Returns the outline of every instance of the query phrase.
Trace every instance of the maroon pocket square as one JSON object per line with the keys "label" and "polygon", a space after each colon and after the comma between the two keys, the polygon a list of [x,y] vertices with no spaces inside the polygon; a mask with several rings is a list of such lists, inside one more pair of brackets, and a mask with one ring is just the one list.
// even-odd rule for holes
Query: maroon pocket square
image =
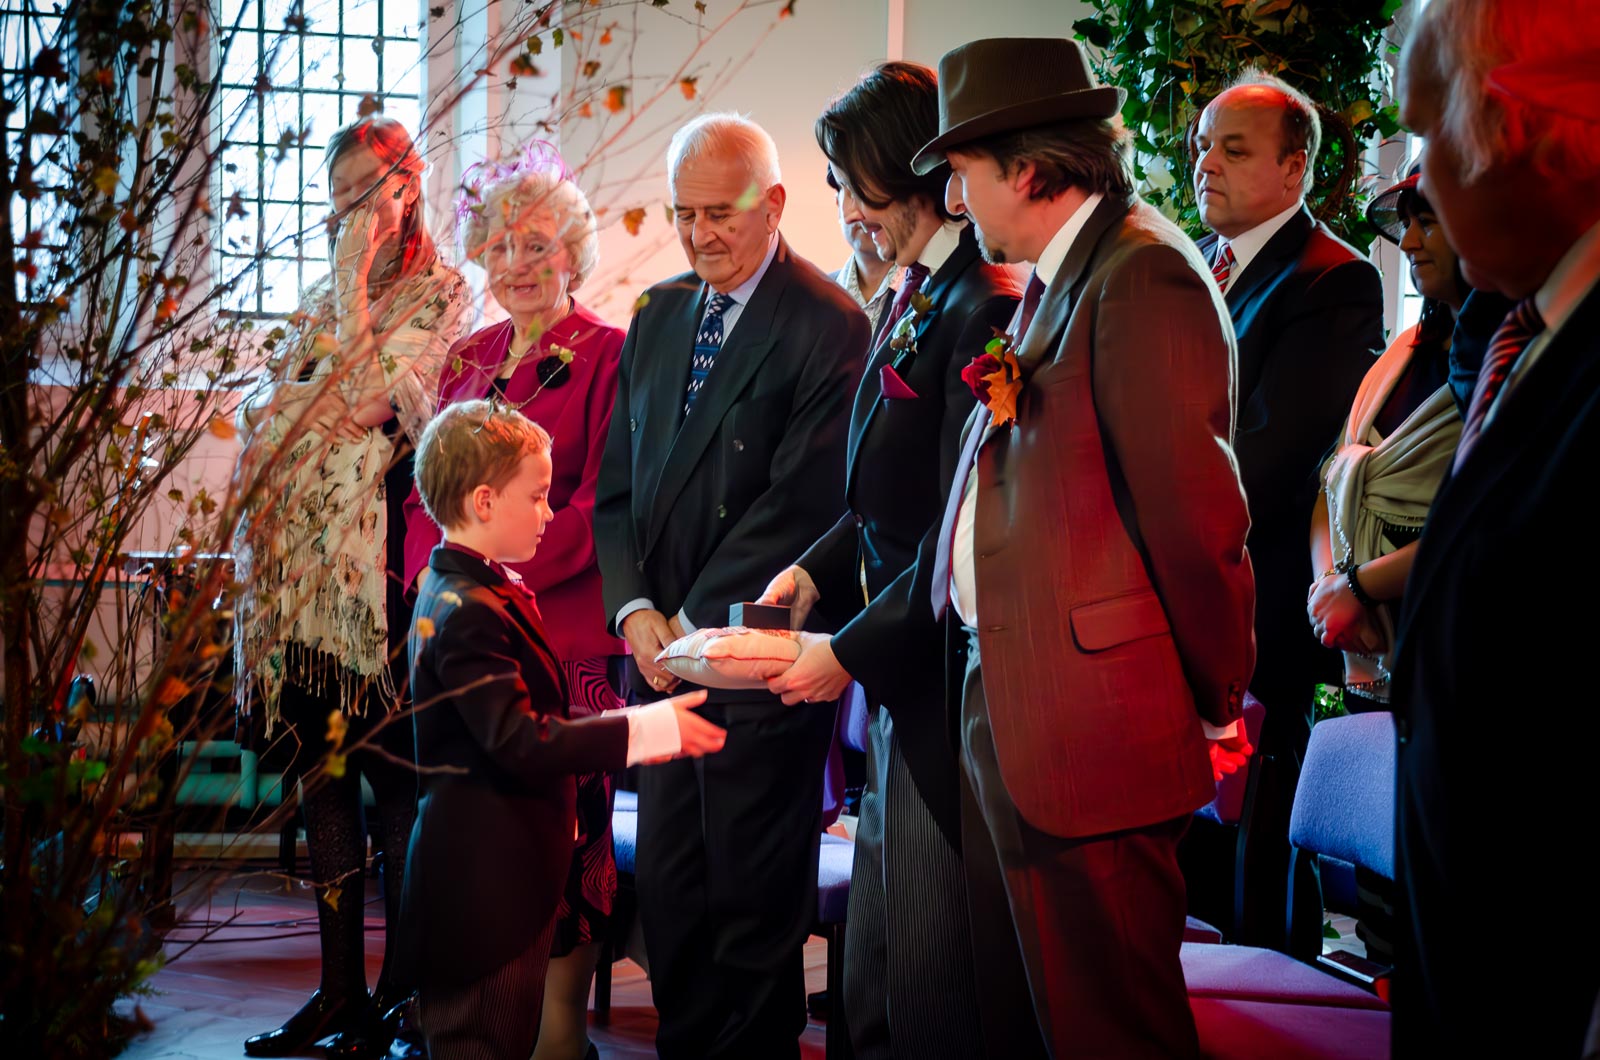
{"label": "maroon pocket square", "polygon": [[906,383],[892,365],[883,365],[880,370],[880,389],[885,399],[904,400],[918,399],[919,395]]}

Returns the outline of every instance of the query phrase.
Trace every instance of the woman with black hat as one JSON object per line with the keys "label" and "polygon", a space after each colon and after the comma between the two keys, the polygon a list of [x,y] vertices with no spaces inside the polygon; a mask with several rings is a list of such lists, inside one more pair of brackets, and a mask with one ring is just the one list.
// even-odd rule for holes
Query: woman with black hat
{"label": "woman with black hat", "polygon": [[1344,652],[1346,707],[1357,710],[1363,698],[1376,710],[1388,702],[1389,674],[1385,656],[1393,646],[1393,619],[1431,503],[1452,461],[1463,421],[1450,387],[1452,335],[1458,313],[1471,290],[1432,208],[1418,189],[1420,164],[1414,164],[1407,177],[1372,200],[1366,215],[1383,237],[1398,245],[1409,261],[1413,283],[1425,300],[1419,322],[1398,335],[1364,378],[1335,452],[1322,467],[1323,490],[1314,509],[1311,536],[1312,569],[1317,573],[1308,593],[1307,616],[1324,645]]}

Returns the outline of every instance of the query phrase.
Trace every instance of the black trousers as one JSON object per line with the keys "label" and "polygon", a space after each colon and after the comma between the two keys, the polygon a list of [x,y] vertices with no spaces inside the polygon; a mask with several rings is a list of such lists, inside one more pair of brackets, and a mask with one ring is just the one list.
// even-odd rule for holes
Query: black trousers
{"label": "black trousers", "polygon": [[802,948],[815,920],[823,767],[834,726],[834,704],[783,706],[775,697],[763,696],[744,703],[708,704],[699,713],[728,730],[724,749],[716,755],[640,769],[637,874],[639,907],[659,1022],[657,1049],[665,1060],[729,1057],[770,1058],[797,1057],[806,1019]]}
{"label": "black trousers", "polygon": [[[1111,834],[1067,839],[1040,832],[1024,822],[1008,795],[996,760],[975,632],[970,643],[960,720],[964,774],[970,786],[962,833],[988,1057],[1026,1056],[1133,1058],[1197,1058],[1199,1046],[1179,958],[1187,903],[1176,851],[1189,817]],[[1044,1048],[1032,1043],[1016,1028],[1020,977]],[[1009,910],[1009,923],[1002,924],[995,909]]]}
{"label": "black trousers", "polygon": [[895,1057],[964,1060],[980,1055],[982,1047],[964,871],[960,851],[953,848],[925,804],[896,742],[892,716],[880,706],[869,721],[868,778],[856,834],[845,936],[843,1004],[855,1060],[888,1060]]}

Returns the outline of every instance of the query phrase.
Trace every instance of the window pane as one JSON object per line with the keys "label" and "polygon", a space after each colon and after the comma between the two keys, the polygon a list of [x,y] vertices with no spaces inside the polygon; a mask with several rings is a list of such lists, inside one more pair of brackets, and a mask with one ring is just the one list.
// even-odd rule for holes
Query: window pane
{"label": "window pane", "polygon": [[299,207],[297,203],[284,203],[268,202],[263,205],[263,248],[275,255],[286,255],[299,254],[294,244],[294,239],[298,234]]}
{"label": "window pane", "polygon": [[383,55],[385,89],[389,92],[418,95],[420,84],[419,48],[414,41],[386,40]]}
{"label": "window pane", "polygon": [[261,302],[263,312],[290,313],[297,307],[299,300],[299,276],[298,263],[292,259],[268,259],[262,263]]}
{"label": "window pane", "polygon": [[268,148],[265,189],[267,198],[283,201],[294,201],[300,198],[302,185],[301,175],[298,168],[301,152],[292,149],[286,152],[281,162],[275,160],[275,148]]}
{"label": "window pane", "polygon": [[417,28],[422,15],[421,0],[382,0],[382,29],[386,37],[404,36],[413,38],[417,37]]}
{"label": "window pane", "polygon": [[217,134],[224,139],[240,141],[253,141],[257,138],[258,118],[255,96],[248,89],[219,89],[216,125]]}
{"label": "window pane", "polygon": [[247,198],[255,198],[259,189],[257,148],[253,145],[241,146],[227,146],[223,150],[220,162],[220,179],[224,194],[229,195],[236,191]]}
{"label": "window pane", "polygon": [[298,85],[300,80],[300,68],[301,38],[299,34],[270,31],[261,39],[262,61],[273,87],[285,87],[291,89]]}
{"label": "window pane", "polygon": [[378,22],[378,5],[376,0],[347,0],[343,8],[344,24],[342,28],[344,33],[354,35],[375,36],[379,33]]}
{"label": "window pane", "polygon": [[243,217],[224,217],[221,234],[222,250],[238,253],[246,253],[255,251],[258,237],[257,226],[259,221],[254,204],[248,201],[242,203],[247,215]]}
{"label": "window pane", "polygon": [[304,47],[305,65],[301,87],[306,89],[335,90],[340,87],[341,69],[338,53],[338,37],[318,36],[307,35]]}
{"label": "window pane", "polygon": [[259,34],[242,30],[235,34],[226,48],[226,53],[221,60],[221,79],[224,84],[253,86],[260,71]]}
{"label": "window pane", "polygon": [[375,93],[378,89],[378,58],[371,45],[371,41],[351,38],[345,41],[343,61],[344,82],[342,87],[347,91]]}

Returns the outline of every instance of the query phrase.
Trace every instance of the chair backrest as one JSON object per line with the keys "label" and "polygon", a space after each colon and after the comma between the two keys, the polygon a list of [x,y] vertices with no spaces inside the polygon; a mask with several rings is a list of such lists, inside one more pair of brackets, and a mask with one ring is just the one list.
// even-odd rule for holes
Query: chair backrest
{"label": "chair backrest", "polygon": [[1372,712],[1327,719],[1314,726],[1296,790],[1290,825],[1290,841],[1295,847],[1348,861],[1392,880],[1394,876],[1397,742],[1392,713]]}

